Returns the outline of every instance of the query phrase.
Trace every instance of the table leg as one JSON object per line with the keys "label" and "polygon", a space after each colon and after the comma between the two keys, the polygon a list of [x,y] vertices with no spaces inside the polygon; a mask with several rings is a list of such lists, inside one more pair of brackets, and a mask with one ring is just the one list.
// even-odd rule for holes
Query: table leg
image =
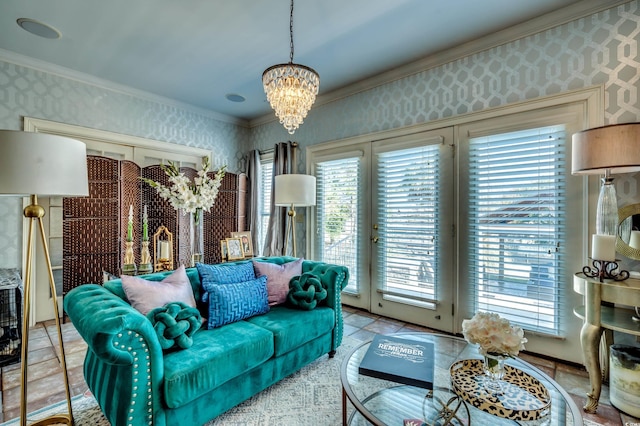
{"label": "table leg", "polygon": [[343,386],[342,391],[342,425],[345,426],[347,425],[347,410],[346,403],[347,405],[346,398],[346,394]]}
{"label": "table leg", "polygon": [[583,410],[588,413],[595,413],[597,409],[601,390],[602,380],[602,376],[599,359],[599,347],[601,336],[603,331],[601,327],[585,322],[581,330],[581,344],[583,351],[585,366],[588,372],[591,386],[591,392],[586,394],[588,398]]}

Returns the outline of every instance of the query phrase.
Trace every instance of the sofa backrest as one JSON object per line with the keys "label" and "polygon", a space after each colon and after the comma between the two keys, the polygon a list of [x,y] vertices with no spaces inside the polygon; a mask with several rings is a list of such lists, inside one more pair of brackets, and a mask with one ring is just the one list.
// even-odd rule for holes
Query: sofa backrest
{"label": "sofa backrest", "polygon": [[[129,301],[122,287],[122,280],[119,278],[105,282],[103,286],[116,295],[129,303]],[[186,272],[193,290],[196,300],[199,300],[200,296],[200,278],[196,268],[187,268]],[[175,271],[163,271],[139,276],[137,277],[150,281],[162,281],[167,276]]]}
{"label": "sofa backrest", "polygon": [[[194,294],[195,300],[199,302],[201,299],[201,283],[197,268],[187,268],[186,272],[191,284]],[[105,282],[103,286],[116,295],[129,303],[129,301],[122,287],[122,282],[120,278]],[[281,265],[281,264],[290,262],[296,260],[296,258],[287,256],[282,256],[278,257],[256,258],[257,261],[273,263]],[[150,281],[160,281],[162,280],[167,276],[174,272],[172,271],[165,271],[138,276],[141,278]],[[228,262],[236,264],[251,262],[251,259],[247,260],[241,260],[233,262]]]}

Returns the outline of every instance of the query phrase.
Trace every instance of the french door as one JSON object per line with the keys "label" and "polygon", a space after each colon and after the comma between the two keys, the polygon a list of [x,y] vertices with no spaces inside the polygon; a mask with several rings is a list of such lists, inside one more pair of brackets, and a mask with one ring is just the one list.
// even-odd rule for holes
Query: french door
{"label": "french door", "polygon": [[351,144],[345,147],[330,147],[310,151],[311,172],[317,176],[317,204],[309,235],[313,258],[348,266],[351,274],[348,286],[343,293],[343,302],[382,315],[446,331],[453,331],[453,304],[454,296],[453,255],[454,239],[453,214],[442,214],[453,210],[453,129],[447,128],[384,140]]}

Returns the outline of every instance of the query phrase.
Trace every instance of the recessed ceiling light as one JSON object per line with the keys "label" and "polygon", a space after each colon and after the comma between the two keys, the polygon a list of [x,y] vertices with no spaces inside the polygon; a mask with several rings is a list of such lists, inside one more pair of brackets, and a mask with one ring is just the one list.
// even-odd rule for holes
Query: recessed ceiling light
{"label": "recessed ceiling light", "polygon": [[226,97],[226,99],[232,102],[239,102],[237,103],[244,102],[246,98],[238,94],[227,94]]}
{"label": "recessed ceiling light", "polygon": [[48,25],[38,21],[32,19],[26,18],[20,18],[16,21],[18,25],[25,30],[33,34],[44,38],[53,39],[59,39],[61,35],[60,31]]}

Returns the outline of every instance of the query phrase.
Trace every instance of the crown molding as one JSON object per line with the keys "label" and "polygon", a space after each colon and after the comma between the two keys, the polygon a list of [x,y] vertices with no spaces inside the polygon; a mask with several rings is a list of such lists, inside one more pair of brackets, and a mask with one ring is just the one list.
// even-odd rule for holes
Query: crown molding
{"label": "crown molding", "polygon": [[0,60],[2,61],[29,68],[81,83],[130,96],[134,96],[148,101],[182,109],[219,121],[230,123],[244,127],[248,127],[249,124],[247,120],[242,119],[195,106],[128,86],[119,84],[114,82],[54,64],[36,59],[4,49],[0,49]]}
{"label": "crown molding", "polygon": [[[524,22],[452,48],[437,52],[424,58],[335,90],[317,97],[315,107],[323,105],[363,92],[454,61],[501,45],[509,43],[594,14],[606,10],[628,3],[634,0],[619,0],[603,2],[602,0],[580,0],[568,6]],[[278,120],[272,112],[249,121],[249,127],[253,128]]]}

